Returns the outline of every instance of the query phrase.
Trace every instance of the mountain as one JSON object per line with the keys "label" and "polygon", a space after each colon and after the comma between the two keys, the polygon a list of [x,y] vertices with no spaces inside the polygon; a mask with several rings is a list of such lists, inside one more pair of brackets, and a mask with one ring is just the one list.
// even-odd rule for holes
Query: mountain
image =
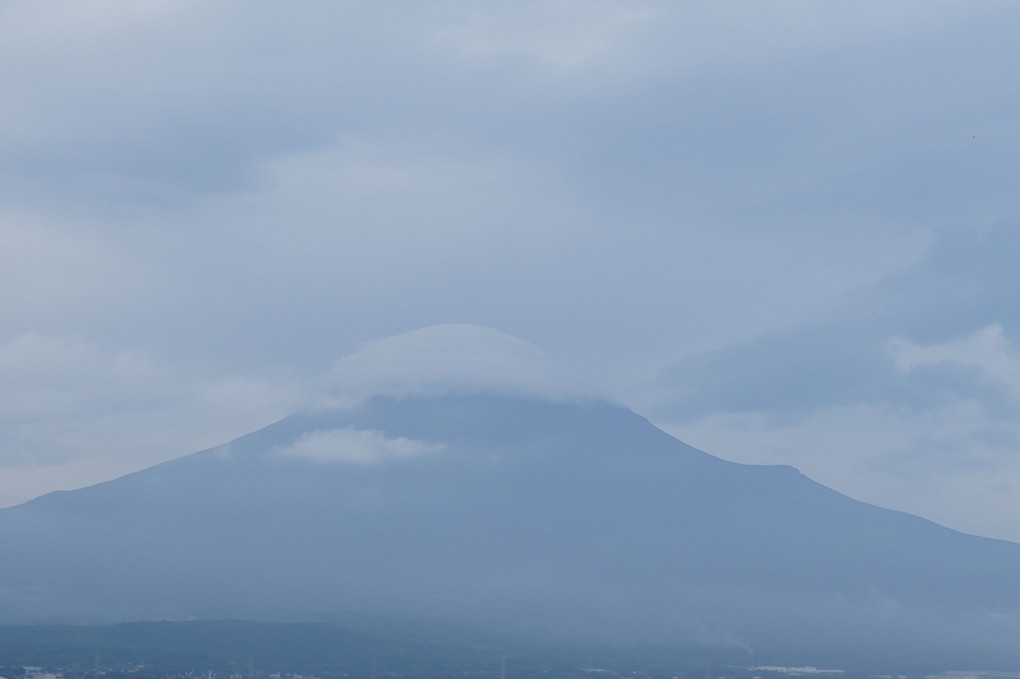
{"label": "mountain", "polygon": [[917,517],[864,504],[817,484],[790,467],[741,465],[720,460],[676,440],[638,415],[576,384],[530,345],[487,330],[456,326],[431,329],[369,346],[335,365],[330,395],[316,405],[235,441],[88,488],[50,494],[0,512],[0,618],[7,622],[218,618],[314,620],[339,612],[435,620],[547,637],[642,643],[698,643],[747,647],[763,658],[839,658],[862,652],[905,661],[937,657],[1020,663],[1020,545],[961,534]]}

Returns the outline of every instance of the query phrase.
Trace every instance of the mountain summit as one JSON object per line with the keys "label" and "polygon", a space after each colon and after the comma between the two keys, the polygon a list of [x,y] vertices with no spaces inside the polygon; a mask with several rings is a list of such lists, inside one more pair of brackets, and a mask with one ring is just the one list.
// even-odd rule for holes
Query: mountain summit
{"label": "mountain summit", "polygon": [[1017,656],[1015,641],[1020,630],[1020,545],[964,535],[916,517],[863,504],[817,484],[791,468],[733,464],[689,447],[622,406],[594,397],[537,348],[493,331],[467,326],[440,326],[369,345],[333,366],[330,404],[304,410],[235,441],[89,488],[51,494],[0,512],[0,615],[8,621],[215,618],[312,619],[340,611],[435,620],[562,638],[653,643],[741,644],[757,651],[810,660],[819,653],[867,652],[909,661],[951,652],[980,660]]}

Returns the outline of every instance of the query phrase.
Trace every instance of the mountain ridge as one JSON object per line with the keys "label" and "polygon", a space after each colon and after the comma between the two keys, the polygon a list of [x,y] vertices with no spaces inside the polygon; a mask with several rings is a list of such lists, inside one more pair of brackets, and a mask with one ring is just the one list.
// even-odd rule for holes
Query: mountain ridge
{"label": "mountain ridge", "polygon": [[686,445],[624,407],[592,397],[546,398],[535,394],[454,390],[366,396],[343,407],[307,409],[225,444],[88,488],[51,494],[0,512],[0,543],[9,547],[0,563],[0,615],[4,622],[218,618],[303,619],[331,610],[452,622],[556,638],[641,643],[708,641],[762,650],[867,649],[913,658],[940,650],[1014,652],[1020,629],[1020,544],[963,534],[911,515],[862,503],[812,481],[791,467],[745,465],[725,461]]}

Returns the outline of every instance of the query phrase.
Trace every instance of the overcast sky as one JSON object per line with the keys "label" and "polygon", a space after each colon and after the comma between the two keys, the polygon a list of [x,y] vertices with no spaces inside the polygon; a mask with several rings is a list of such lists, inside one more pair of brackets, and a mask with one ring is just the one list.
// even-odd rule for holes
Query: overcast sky
{"label": "overcast sky", "polygon": [[1020,541],[1020,190],[1020,4],[1013,2],[670,2],[539,0],[508,3],[446,2],[6,0],[0,3],[0,440],[0,505],[11,505],[52,489],[83,486],[230,439],[297,409],[334,361],[374,339],[456,321],[490,327],[542,346],[573,370],[691,444],[731,460],[788,464],[851,496],[918,514],[970,532]]}

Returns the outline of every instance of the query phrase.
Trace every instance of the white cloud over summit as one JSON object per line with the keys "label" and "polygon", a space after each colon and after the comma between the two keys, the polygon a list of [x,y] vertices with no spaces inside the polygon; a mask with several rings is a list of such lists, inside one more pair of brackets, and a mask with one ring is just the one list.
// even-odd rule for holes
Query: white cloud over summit
{"label": "white cloud over summit", "polygon": [[368,343],[353,353],[336,361],[326,380],[327,397],[342,405],[378,395],[402,397],[482,392],[556,400],[599,397],[598,392],[573,375],[568,368],[535,345],[495,330],[469,324],[445,324],[424,328]]}

